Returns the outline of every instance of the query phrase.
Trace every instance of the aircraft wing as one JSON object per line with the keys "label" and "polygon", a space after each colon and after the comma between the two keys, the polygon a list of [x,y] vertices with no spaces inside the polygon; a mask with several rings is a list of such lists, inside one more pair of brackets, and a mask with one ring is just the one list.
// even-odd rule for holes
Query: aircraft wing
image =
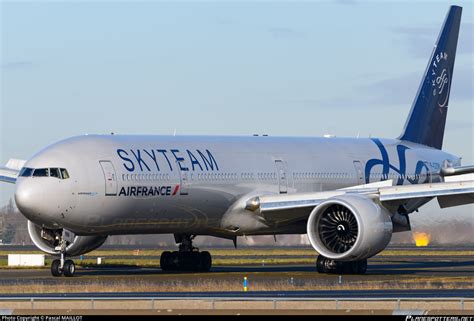
{"label": "aircraft wing", "polygon": [[26,161],[25,160],[15,159],[10,159],[5,166],[1,167],[0,168],[0,181],[1,181],[14,184],[16,183],[16,179],[18,176],[21,169],[24,165]]}
{"label": "aircraft wing", "polygon": [[474,203],[474,173],[454,176],[446,177],[445,182],[395,186],[391,180],[356,186],[332,191],[308,193],[267,195],[255,197],[247,201],[246,209],[258,213],[266,218],[279,220],[290,219],[295,220],[307,217],[315,206],[330,198],[350,194],[362,194],[379,201],[383,204],[389,206],[393,206],[393,204],[402,204],[411,200],[423,200],[437,198],[439,203],[442,208],[467,204]]}

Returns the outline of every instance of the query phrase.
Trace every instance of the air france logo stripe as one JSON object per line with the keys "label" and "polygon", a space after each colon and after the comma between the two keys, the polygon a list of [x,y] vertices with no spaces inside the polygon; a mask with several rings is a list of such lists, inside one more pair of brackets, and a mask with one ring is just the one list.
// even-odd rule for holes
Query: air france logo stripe
{"label": "air france logo stripe", "polygon": [[179,189],[179,185],[176,185],[172,194],[173,196],[176,195]]}

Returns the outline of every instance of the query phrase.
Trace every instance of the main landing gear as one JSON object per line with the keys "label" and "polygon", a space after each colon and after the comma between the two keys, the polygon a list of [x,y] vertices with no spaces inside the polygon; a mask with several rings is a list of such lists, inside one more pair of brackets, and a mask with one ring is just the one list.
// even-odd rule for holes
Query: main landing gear
{"label": "main landing gear", "polygon": [[367,259],[356,261],[346,262],[336,261],[325,257],[321,255],[319,255],[316,262],[317,271],[320,273],[345,274],[365,274],[367,270]]}
{"label": "main landing gear", "polygon": [[63,275],[67,277],[71,277],[74,276],[75,270],[75,265],[73,261],[69,259],[65,260],[65,255],[67,244],[67,242],[64,236],[60,237],[59,246],[55,248],[60,251],[60,259],[56,259],[52,261],[51,268],[51,274],[56,277]]}
{"label": "main landing gear", "polygon": [[187,235],[176,237],[177,243],[180,243],[179,247],[179,251],[172,251],[174,252],[167,251],[163,252],[160,259],[160,266],[163,271],[194,271],[205,272],[209,271],[212,265],[212,259],[210,253],[206,251],[200,252],[198,251],[200,250],[192,245],[192,241],[195,237],[195,235]]}

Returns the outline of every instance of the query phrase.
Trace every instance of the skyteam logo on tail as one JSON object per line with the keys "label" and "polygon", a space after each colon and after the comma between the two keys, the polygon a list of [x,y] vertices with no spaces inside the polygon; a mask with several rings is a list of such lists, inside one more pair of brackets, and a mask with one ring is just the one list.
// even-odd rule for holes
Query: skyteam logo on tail
{"label": "skyteam logo on tail", "polygon": [[437,97],[437,102],[439,107],[446,107],[449,95],[450,87],[450,78],[449,69],[445,67],[442,68],[448,58],[448,54],[445,52],[439,52],[433,59],[431,66],[431,71],[433,92],[433,96]]}
{"label": "skyteam logo on tail", "polygon": [[[406,179],[410,184],[428,183],[430,180],[430,172],[428,167],[425,162],[420,160],[416,164],[414,175],[411,177],[407,173],[406,155],[405,154],[409,147],[402,145],[397,145],[397,153],[399,161],[399,168],[397,168],[391,164],[388,153],[385,147],[379,139],[372,139],[379,149],[381,154],[381,159],[371,159],[367,161],[365,168],[365,179],[367,184],[370,183],[370,179],[374,166],[382,165],[382,175],[381,180],[387,180],[391,170],[398,173],[396,185],[403,185]],[[426,177],[422,183],[421,180],[423,171],[425,171]]]}

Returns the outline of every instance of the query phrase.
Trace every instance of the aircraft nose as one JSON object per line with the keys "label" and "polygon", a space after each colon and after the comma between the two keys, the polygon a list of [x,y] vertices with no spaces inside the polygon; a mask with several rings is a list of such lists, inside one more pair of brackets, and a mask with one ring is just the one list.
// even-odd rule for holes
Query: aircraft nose
{"label": "aircraft nose", "polygon": [[25,216],[31,220],[40,215],[40,207],[43,201],[43,192],[42,188],[33,182],[27,181],[21,181],[17,183],[15,194],[15,198],[16,204],[18,208]]}

